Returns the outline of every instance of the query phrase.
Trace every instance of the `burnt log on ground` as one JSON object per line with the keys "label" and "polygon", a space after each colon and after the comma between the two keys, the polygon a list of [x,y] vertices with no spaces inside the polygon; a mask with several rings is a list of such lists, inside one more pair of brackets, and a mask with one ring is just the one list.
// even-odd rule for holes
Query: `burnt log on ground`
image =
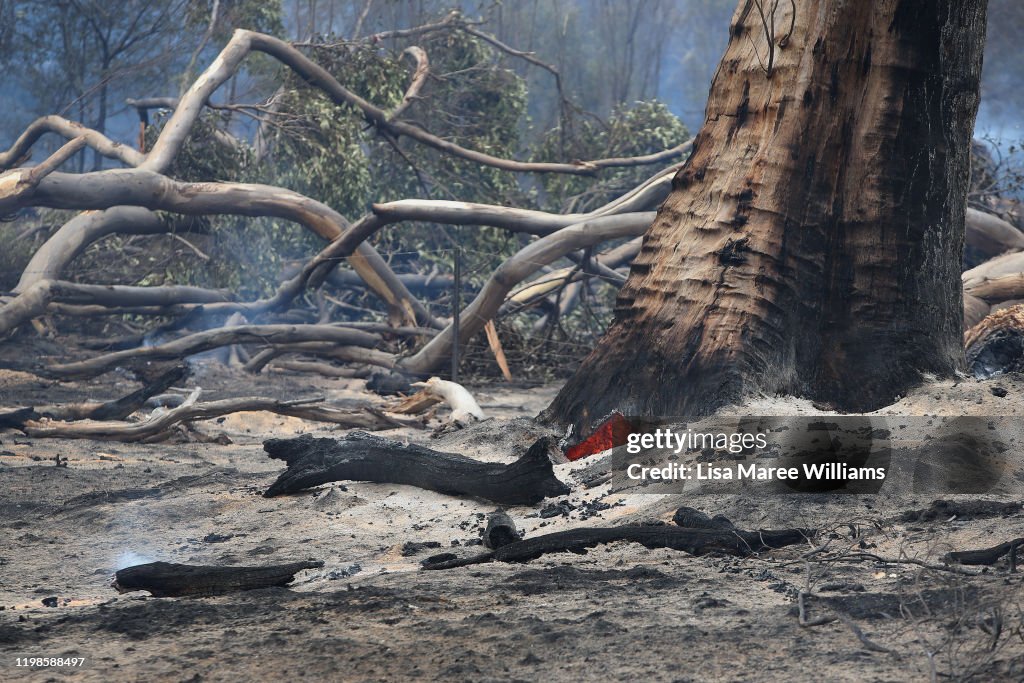
{"label": "burnt log on ground", "polygon": [[718,553],[744,557],[766,550],[804,543],[814,533],[807,529],[793,529],[746,531],[734,529],[688,528],[666,525],[629,525],[625,526],[572,529],[529,538],[506,545],[485,553],[459,558],[447,553],[429,558],[422,563],[423,569],[434,570],[446,569],[494,561],[503,562],[527,562],[546,554],[568,552],[583,554],[589,548],[602,544],[623,541],[638,543],[649,549],[666,548],[683,551],[696,556]]}
{"label": "burnt log on ground", "polygon": [[494,511],[488,516],[487,523],[482,539],[485,547],[495,549],[505,546],[520,540],[520,535],[511,517],[503,510],[499,509]]}
{"label": "burnt log on ground", "polygon": [[553,443],[547,436],[536,441],[521,458],[510,464],[480,462],[461,455],[437,451],[415,444],[386,439],[361,432],[352,432],[341,440],[317,438],[307,435],[289,439],[269,439],[263,446],[270,457],[286,461],[288,468],[263,494],[268,497],[295,492],[328,482],[346,480],[409,485],[446,494],[472,496],[505,505],[533,505],[548,497],[568,494],[571,489],[555,477],[548,453]]}
{"label": "burnt log on ground", "polygon": [[1024,536],[989,548],[976,550],[948,552],[944,558],[944,562],[948,564],[977,565],[992,565],[1005,555],[1009,555],[1009,565],[1011,571],[1016,571],[1017,553],[1020,548],[1024,548]]}
{"label": "burnt log on ground", "polygon": [[149,591],[154,597],[213,596],[232,592],[286,585],[292,581],[296,573],[302,570],[323,567],[322,561],[302,561],[287,564],[258,567],[230,566],[207,566],[157,562],[133,566],[116,571],[112,586],[121,593],[142,590]]}
{"label": "burnt log on ground", "polygon": [[1024,370],[1024,304],[1018,304],[991,314],[965,333],[965,351],[968,368],[976,378],[982,379],[1009,372],[1016,372]]}

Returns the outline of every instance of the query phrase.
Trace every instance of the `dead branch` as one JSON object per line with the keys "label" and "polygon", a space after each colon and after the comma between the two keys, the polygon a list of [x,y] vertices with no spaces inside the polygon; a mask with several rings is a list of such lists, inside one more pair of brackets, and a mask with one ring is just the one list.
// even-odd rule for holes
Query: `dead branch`
{"label": "dead branch", "polygon": [[1018,548],[1024,547],[1024,536],[989,548],[977,550],[948,552],[943,560],[946,564],[977,565],[992,565],[1005,555],[1009,556],[1010,571],[1016,571],[1016,555]]}
{"label": "dead branch", "polygon": [[112,141],[103,134],[77,123],[56,115],[42,116],[33,121],[6,152],[0,152],[0,170],[11,168],[22,162],[37,140],[47,133],[52,133],[68,139],[83,138],[84,144],[102,155],[122,162],[130,166],[135,166],[143,161],[143,155],[130,147]]}
{"label": "dead branch", "polygon": [[482,539],[484,546],[493,550],[520,540],[520,535],[513,520],[504,510],[497,509],[488,516],[487,523]]}
{"label": "dead branch", "polygon": [[426,53],[421,47],[411,46],[404,50],[402,54],[412,56],[416,66],[410,84],[405,93],[401,102],[390,113],[388,118],[391,122],[399,117],[417,100],[429,73],[429,61]]}
{"label": "dead branch", "polygon": [[275,344],[317,341],[338,344],[372,347],[382,339],[378,335],[358,330],[330,325],[241,325],[233,327],[212,329],[189,335],[160,345],[113,352],[81,361],[50,366],[49,372],[59,378],[77,378],[96,376],[128,361],[148,361],[178,359],[219,347],[242,343]]}
{"label": "dead branch", "polygon": [[51,174],[66,161],[80,151],[85,145],[85,136],[79,136],[66,143],[45,160],[36,166],[20,168],[0,174],[0,207],[5,199],[14,204],[22,197],[31,193],[45,177]]}
{"label": "dead branch", "polygon": [[67,266],[91,244],[111,234],[154,234],[166,232],[169,228],[154,212],[138,207],[118,206],[99,212],[91,211],[83,212],[65,224],[36,251],[23,273],[15,291],[20,293],[37,281],[47,279],[58,280]]}
{"label": "dead branch", "polygon": [[1004,309],[993,312],[967,331],[964,337],[966,358],[969,370],[977,377],[984,378],[1002,373],[1019,371],[1024,368],[1024,304],[1016,304]]}
{"label": "dead branch", "polygon": [[166,168],[183,143],[205,103],[216,89],[235,73],[243,59],[252,51],[262,52],[273,57],[329,96],[335,104],[347,104],[360,110],[367,121],[395,137],[404,136],[445,153],[484,165],[514,172],[533,173],[560,173],[578,175],[591,175],[604,168],[633,166],[666,162],[685,153],[690,147],[689,141],[663,152],[630,158],[616,158],[568,163],[526,162],[499,158],[446,141],[411,124],[398,120],[391,121],[388,113],[345,88],[324,69],[288,43],[264,34],[238,29],[216,59],[181,98],[175,111],[141,168],[160,171]]}
{"label": "dead branch", "polygon": [[360,432],[351,432],[343,440],[319,439],[306,435],[291,439],[270,439],[263,444],[270,457],[284,460],[289,467],[263,494],[269,497],[298,491],[332,481],[349,480],[409,485],[450,495],[467,495],[507,505],[532,505],[547,497],[568,494],[569,488],[555,477],[547,452],[553,445],[548,437],[540,439],[518,460],[508,465],[482,462],[460,455],[436,451],[414,444],[385,439]]}
{"label": "dead branch", "polygon": [[393,369],[398,361],[394,355],[374,349],[352,346],[339,346],[335,343],[315,342],[302,342],[290,344],[278,344],[254,354],[244,367],[246,371],[258,374],[270,362],[282,356],[293,354],[305,354],[335,359],[353,363],[376,366]]}
{"label": "dead branch", "polygon": [[104,285],[88,285],[61,281],[37,280],[20,295],[7,304],[0,308],[0,337],[28,320],[43,315],[51,302],[82,306],[121,307],[155,307],[159,310],[169,306],[187,303],[225,302],[229,299],[227,293],[219,291],[187,286],[163,286],[147,287]]}
{"label": "dead branch", "polygon": [[[467,344],[498,311],[511,289],[534,272],[570,252],[616,238],[635,237],[644,233],[654,219],[654,212],[644,212],[600,217],[565,228],[532,243],[504,262],[491,276],[478,295],[462,313],[459,334],[459,345]],[[404,371],[420,375],[425,374],[449,359],[454,336],[453,326],[449,325],[414,355],[400,362]]]}
{"label": "dead branch", "polygon": [[357,376],[357,369],[349,367],[340,367],[321,362],[303,361],[276,361],[273,367],[277,369],[303,373],[316,374],[324,377],[343,378],[352,378]]}
{"label": "dead branch", "polygon": [[501,206],[442,200],[402,200],[372,205],[372,211],[376,217],[388,224],[404,221],[432,222],[453,225],[485,225],[531,235],[544,236],[571,225],[604,216],[654,210],[667,197],[673,176],[678,167],[672,166],[661,171],[615,200],[591,212],[583,214],[559,214]]}
{"label": "dead branch", "polygon": [[37,420],[41,417],[62,421],[91,420],[101,421],[110,420],[122,420],[143,407],[151,398],[166,391],[172,386],[183,382],[189,376],[189,368],[185,365],[178,365],[147,383],[141,388],[121,398],[101,403],[84,403],[38,406],[16,426],[21,427],[29,420]]}
{"label": "dead branch", "polygon": [[[23,206],[76,209],[106,209],[125,204],[192,215],[222,214],[277,217],[299,223],[324,239],[333,240],[349,229],[349,223],[339,214],[325,205],[298,193],[267,185],[224,183],[187,183],[176,181],[154,172],[136,169],[116,170],[75,175],[54,173],[30,190],[13,196],[0,190],[0,212],[14,210]],[[387,302],[396,321],[429,322],[433,320],[398,279],[373,247],[360,241],[354,247],[350,261],[372,289]]]}
{"label": "dead branch", "polygon": [[[148,420],[138,423],[84,420],[69,423],[27,420],[21,428],[27,435],[36,438],[59,438],[109,440],[131,442],[147,440],[164,433],[174,425],[201,419],[207,419],[240,412],[264,411],[309,420],[335,424],[350,428],[377,430],[394,428],[397,418],[384,418],[365,409],[355,410],[344,410],[327,406],[309,405],[324,399],[317,398],[288,401],[261,397],[249,397],[226,399],[195,404],[193,397],[198,397],[197,392],[178,407],[166,411],[157,410]],[[417,421],[405,420],[401,426],[421,426]]]}
{"label": "dead branch", "polygon": [[527,562],[546,554],[568,552],[580,554],[597,545],[623,541],[637,543],[647,548],[667,548],[683,551],[696,556],[717,553],[746,557],[764,550],[804,543],[813,532],[805,529],[766,530],[752,531],[688,528],[666,525],[624,525],[626,526],[578,528],[537,536],[508,544],[489,552],[465,558],[452,559],[444,556],[435,560],[429,558],[423,564],[423,568],[429,570],[446,569],[492,561],[507,562]]}

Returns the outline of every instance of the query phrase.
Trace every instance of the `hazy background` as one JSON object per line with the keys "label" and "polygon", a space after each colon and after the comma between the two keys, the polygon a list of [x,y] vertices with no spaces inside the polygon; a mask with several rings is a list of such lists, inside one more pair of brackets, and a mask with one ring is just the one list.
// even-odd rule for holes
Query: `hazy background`
{"label": "hazy background", "polygon": [[[205,68],[236,26],[262,29],[291,40],[363,35],[435,21],[455,5],[469,18],[483,20],[482,28],[514,47],[532,52],[561,72],[566,91],[580,107],[606,118],[614,105],[658,98],[694,132],[699,128],[709,84],[727,40],[727,30],[736,0],[466,0],[456,3],[444,0],[219,0],[217,24],[208,25],[214,0],[0,0],[0,83],[0,145],[5,147],[37,116],[56,112],[104,131],[118,140],[134,142],[138,119],[124,104],[125,98],[178,95],[186,71],[194,73]],[[1020,66],[1024,53],[1024,5],[1016,0],[991,0],[981,108],[977,133],[1013,142],[1021,138],[1022,72]],[[505,65],[528,79],[530,121],[526,139],[549,128],[556,122],[558,103],[551,74],[516,59],[504,58]],[[235,99],[260,97],[259,79],[248,73],[231,82]]]}

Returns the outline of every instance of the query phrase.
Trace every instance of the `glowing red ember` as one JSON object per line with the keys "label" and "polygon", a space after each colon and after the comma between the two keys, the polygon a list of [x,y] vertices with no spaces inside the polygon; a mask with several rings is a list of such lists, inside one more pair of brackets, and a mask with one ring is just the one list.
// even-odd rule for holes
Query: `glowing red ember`
{"label": "glowing red ember", "polygon": [[626,444],[629,434],[637,431],[633,424],[617,411],[611,413],[590,435],[575,445],[565,447],[564,452],[568,460],[573,461],[599,453],[612,448]]}

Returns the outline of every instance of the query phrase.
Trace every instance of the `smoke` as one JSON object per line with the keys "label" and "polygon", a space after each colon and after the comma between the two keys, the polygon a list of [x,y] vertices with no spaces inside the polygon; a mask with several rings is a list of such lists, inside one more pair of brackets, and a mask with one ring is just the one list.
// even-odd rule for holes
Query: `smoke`
{"label": "smoke", "polygon": [[117,571],[132,566],[154,562],[154,560],[133,551],[125,550],[118,555],[115,561],[114,569]]}

